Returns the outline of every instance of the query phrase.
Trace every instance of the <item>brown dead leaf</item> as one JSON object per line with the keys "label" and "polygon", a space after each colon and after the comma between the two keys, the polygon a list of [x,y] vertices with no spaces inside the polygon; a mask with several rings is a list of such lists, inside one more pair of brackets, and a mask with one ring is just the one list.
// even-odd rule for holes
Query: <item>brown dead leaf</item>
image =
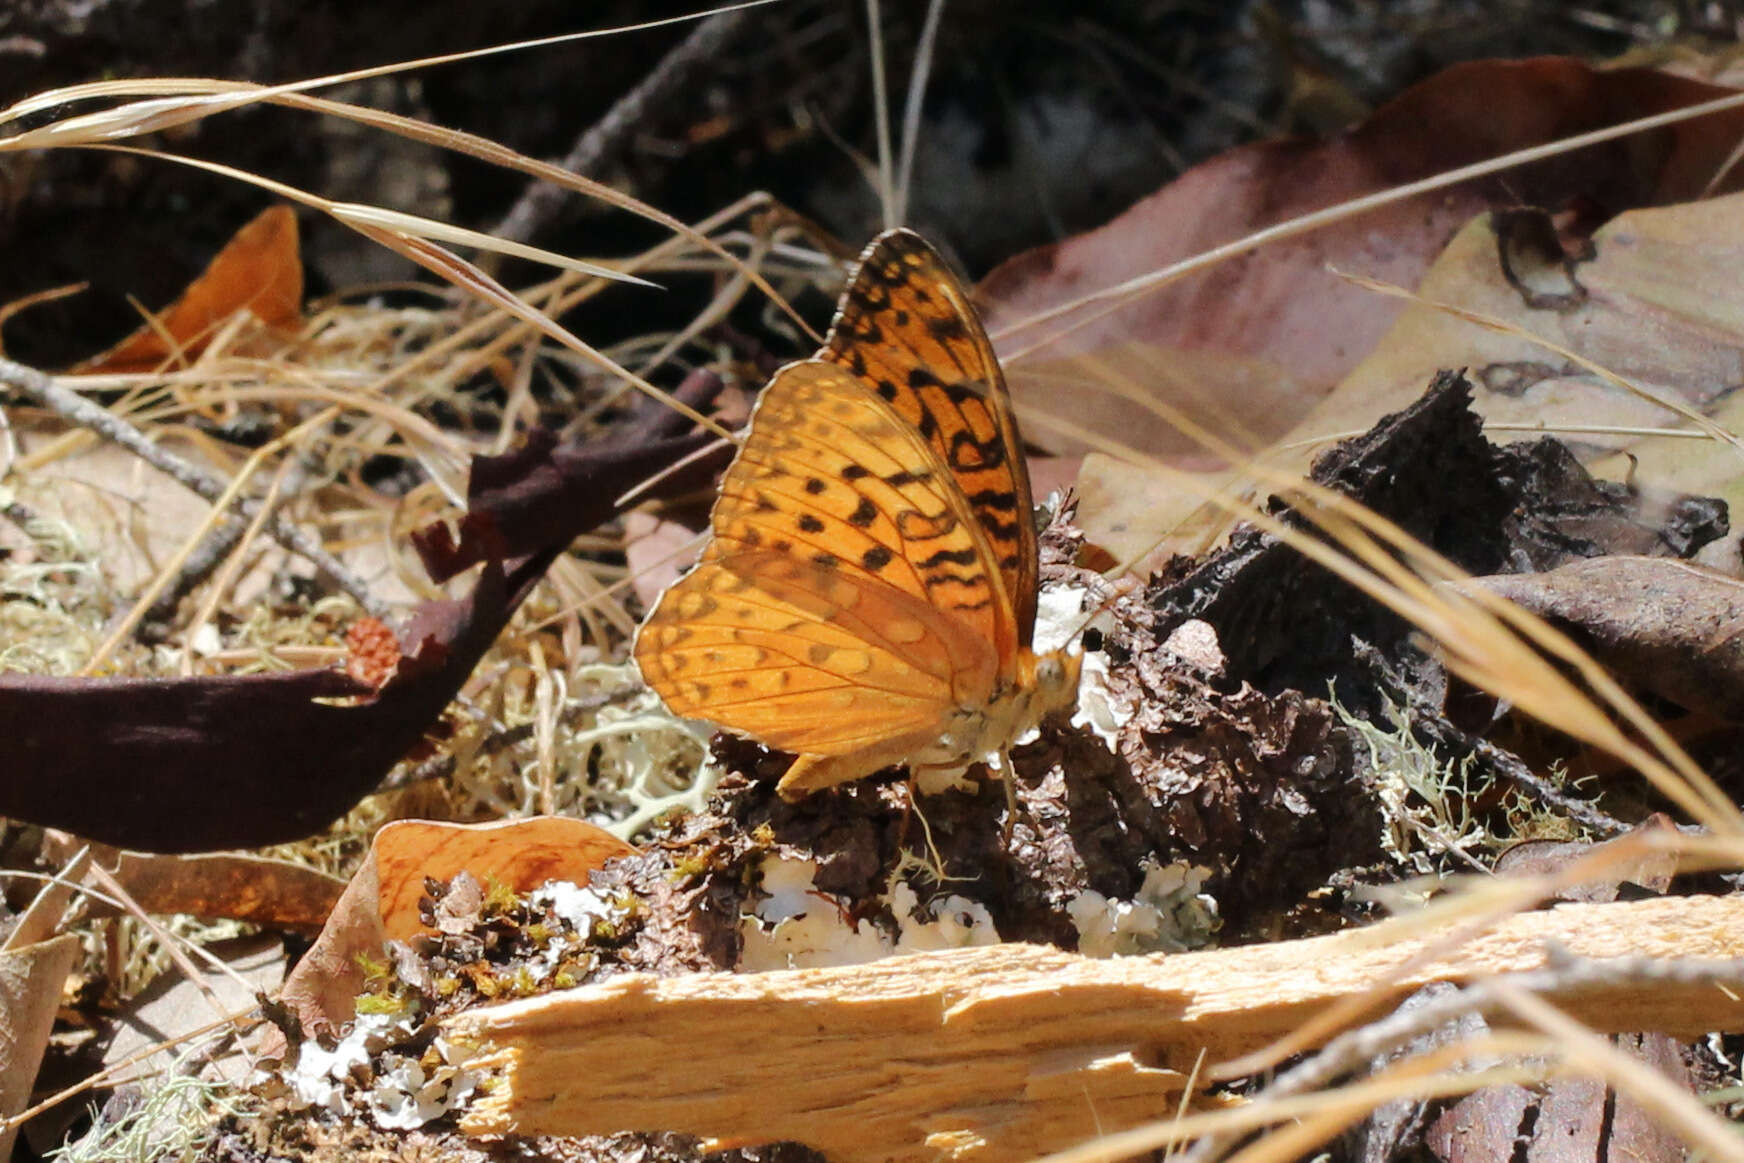
{"label": "brown dead leaf", "polygon": [[[618,515],[620,497],[651,479],[660,478],[639,500],[676,496],[706,487],[727,460],[731,450],[724,442],[715,452],[686,461],[716,439],[708,432],[688,431],[692,423],[658,401],[643,398],[631,422],[610,440],[561,439],[549,429],[533,428],[518,449],[503,455],[473,457],[468,488],[468,509],[459,522],[458,537],[441,522],[416,531],[411,538],[429,575],[439,583],[482,560],[514,557],[568,544],[573,538]],[[703,408],[723,386],[713,373],[700,371],[689,376],[673,395],[693,408]]]}
{"label": "brown dead leaf", "polygon": [[78,373],[151,372],[175,360],[190,361],[202,351],[219,327],[238,311],[248,311],[269,328],[292,331],[302,323],[303,278],[295,213],[289,206],[277,205],[264,211],[239,230],[179,299],[114,348],[73,368]]}
{"label": "brown dead leaf", "polygon": [[[127,1003],[106,1030],[107,1040],[101,1055],[105,1067],[122,1063],[150,1048],[209,1027],[229,1016],[253,1011],[257,995],[276,992],[285,978],[287,959],[283,938],[270,934],[257,934],[205,945],[205,952],[221,961],[230,972],[211,971],[199,983],[176,974],[165,974]],[[245,1054],[233,1047],[203,1065],[202,1076],[239,1084],[252,1065]]]}
{"label": "brown dead leaf", "polygon": [[[1365,425],[1415,394],[1414,384],[1440,366],[1466,366],[1477,388],[1474,405],[1490,424],[1577,430],[1570,437],[1594,471],[1609,476],[1635,475],[1664,489],[1716,495],[1735,508],[1744,502],[1744,459],[1732,445],[1678,437],[1640,435],[1626,429],[1691,428],[1689,421],[1532,341],[1536,335],[1617,373],[1661,397],[1693,408],[1735,433],[1744,427],[1744,402],[1734,390],[1744,351],[1744,194],[1701,202],[1622,214],[1592,235],[1593,258],[1572,268],[1584,295],[1573,305],[1543,308],[1509,281],[1498,257],[1498,240],[1488,218],[1476,219],[1457,235],[1416,287],[1425,304],[1409,304],[1385,339],[1291,434],[1304,458],[1313,438]],[[1437,310],[1432,303],[1447,303],[1515,325],[1526,335],[1505,335]],[[1579,432],[1596,425],[1625,431]]]}
{"label": "brown dead leaf", "polygon": [[[303,865],[244,853],[218,853],[183,856],[124,851],[100,858],[130,898],[147,914],[184,914],[205,918],[240,920],[270,928],[317,933],[345,887],[343,880]],[[42,858],[57,864],[74,857],[81,845],[78,839],[50,828],[42,850]],[[112,916],[126,911],[92,897],[85,908],[88,916]]]}
{"label": "brown dead leaf", "polygon": [[417,914],[426,878],[446,881],[464,870],[483,883],[497,882],[521,893],[554,879],[586,884],[590,873],[614,857],[634,853],[633,847],[595,825],[567,817],[540,817],[473,825],[405,820],[387,824],[377,833],[368,857],[348,886],[318,939],[288,978],[280,998],[309,1031],[337,1029],[352,1017],[355,997],[365,984],[359,956],[380,959],[385,941],[402,940],[427,929]]}
{"label": "brown dead leaf", "polygon": [[632,845],[588,822],[566,817],[538,817],[470,825],[414,820],[397,821],[382,827],[372,848],[378,872],[378,909],[387,937],[400,940],[425,929],[417,912],[426,877],[446,882],[463,869],[482,882],[495,881],[519,893],[556,879],[585,883],[590,872],[614,857],[634,853]]}
{"label": "brown dead leaf", "polygon": [[1690,710],[1703,711],[1732,722],[1744,721],[1744,582],[1692,563],[1661,558],[1618,556],[1576,561],[1545,573],[1482,577],[1465,583],[1505,598],[1539,615],[1571,636],[1612,673]]}
{"label": "brown dead leaf", "polygon": [[1675,830],[1676,824],[1670,817],[1656,812],[1627,833],[1599,843],[1540,839],[1522,841],[1503,852],[1493,867],[1496,874],[1522,878],[1535,876],[1550,877],[1586,857],[1609,853],[1611,857],[1603,874],[1598,878],[1559,888],[1555,895],[1557,900],[1590,901],[1610,901],[1618,899],[1625,884],[1660,895],[1669,889],[1678,864],[1677,854],[1669,848],[1640,844],[1637,833]]}
{"label": "brown dead leaf", "polygon": [[1158,548],[1165,543],[1176,551],[1195,553],[1206,550],[1225,532],[1231,519],[1207,505],[1183,513],[1182,491],[1172,475],[1159,469],[1093,451],[1084,457],[1076,486],[1078,505],[1076,518],[1086,543],[1107,552],[1111,562],[1129,566],[1132,572],[1141,577],[1152,571],[1169,552]]}
{"label": "brown dead leaf", "polygon": [[[1240,148],[1204,163],[1100,229],[1016,257],[991,273],[979,288],[1031,440],[1055,450],[1083,449],[1082,442],[1050,430],[1045,418],[1056,416],[1182,466],[1206,454],[1191,433],[1116,394],[1124,389],[1160,402],[1239,447],[1258,448],[1285,435],[1359,431],[1415,397],[1434,370],[1470,362],[1443,349],[1389,382],[1413,385],[1387,404],[1305,423],[1311,408],[1368,355],[1400,315],[1402,305],[1341,281],[1329,265],[1413,287],[1455,234],[1477,213],[1495,207],[1599,208],[1580,221],[1700,196],[1744,129],[1744,113],[1715,115],[1565,155],[1411,199],[1256,251],[1171,285],[1069,334],[1054,338],[1071,317],[1017,330],[1028,317],[1294,217],[1511,151],[1724,95],[1727,90],[1645,69],[1598,71],[1574,60],[1545,58],[1459,64],[1405,92],[1351,132],[1327,142],[1281,141]],[[1178,523],[1197,501],[1178,493],[1156,516],[1161,528]]]}

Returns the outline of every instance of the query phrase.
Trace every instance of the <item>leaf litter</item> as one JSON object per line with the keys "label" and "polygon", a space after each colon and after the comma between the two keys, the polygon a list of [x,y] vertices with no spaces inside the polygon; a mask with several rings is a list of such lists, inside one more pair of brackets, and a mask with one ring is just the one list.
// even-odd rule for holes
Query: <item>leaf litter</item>
{"label": "leaf litter", "polygon": [[[43,771],[22,769],[0,811],[116,843],[177,853],[306,837],[354,805],[435,727],[436,775],[379,797],[366,828],[392,816],[584,811],[653,840],[587,873],[586,886],[532,888],[459,870],[419,881],[421,930],[383,960],[309,959],[331,997],[362,1000],[349,1035],[285,1045],[295,1064],[256,1094],[282,1111],[325,1109],[322,1130],[284,1117],[230,1123],[219,1158],[363,1148],[373,1140],[337,1116],[362,1113],[382,1132],[438,1126],[479,1082],[431,1023],[467,1004],[639,972],[741,970],[1005,939],[1121,954],[1330,931],[1373,915],[1368,889],[1426,866],[1385,837],[1412,818],[1439,860],[1473,861],[1472,834],[1493,840],[1522,821],[1520,772],[1591,761],[1564,740],[1534,739],[1525,764],[1502,761],[1466,723],[1508,721],[1509,709],[1447,673],[1410,625],[1297,557],[1287,541],[1249,526],[1204,559],[1167,562],[1145,586],[1114,595],[1084,561],[1085,539],[1064,504],[1046,539],[1048,579],[1107,605],[1095,648],[1108,677],[1098,722],[1051,723],[1014,757],[1023,812],[1005,849],[998,789],[982,781],[921,798],[904,782],[875,782],[789,806],[770,791],[782,758],[724,737],[711,745],[715,797],[680,773],[698,733],[620,695],[630,675],[603,663],[561,606],[597,600],[613,570],[596,543],[585,571],[557,550],[596,531],[632,486],[691,457],[665,490],[680,496],[711,476],[703,445],[656,409],[622,409],[585,438],[538,429],[515,450],[474,461],[465,510],[452,505],[454,444],[420,437],[416,408],[488,430],[508,423],[467,387],[478,375],[514,389],[513,370],[461,346],[406,376],[402,357],[465,325],[467,311],[447,304],[415,314],[334,305],[285,348],[282,318],[257,331],[244,324],[203,348],[181,333],[163,351],[194,362],[185,386],[122,385],[110,406],[146,425],[175,420],[207,435],[277,420],[272,411],[326,373],[346,393],[387,376],[400,397],[333,429],[296,501],[303,518],[360,533],[409,530],[433,581],[486,562],[466,597],[445,600],[403,565],[394,570],[422,604],[390,656],[356,671],[283,669],[274,640],[309,647],[308,572],[250,563],[294,631],[241,634],[232,614],[206,659],[237,651],[259,673],[181,675],[163,650],[130,643],[109,665],[123,680],[75,676],[122,591],[20,589],[24,605],[53,610],[69,643],[20,652],[54,677],[9,678],[0,690],[0,728],[13,740],[53,739],[60,788],[49,796]],[[1472,411],[1473,379],[1441,374],[1425,397],[1320,459],[1315,478],[1388,517],[1471,573],[1517,577],[1628,551],[1686,559],[1725,534],[1724,504],[1657,483],[1606,488],[1554,442],[1499,448],[1484,441]],[[36,587],[102,577],[101,564],[38,525]],[[1383,763],[1375,723],[1432,761],[1402,793],[1377,789]],[[361,483],[372,458],[416,461],[430,478],[402,493]],[[559,659],[576,716],[558,713],[536,674]],[[515,865],[539,845],[514,828],[486,848]],[[332,913],[329,930],[383,915],[379,896]],[[1618,797],[1632,816],[1631,794],[1590,780],[1561,789],[1573,799]],[[1674,665],[1698,650],[1675,624],[1665,632]],[[1430,362],[1397,389],[1415,394],[1450,359]],[[584,790],[557,790],[557,764],[588,775]],[[1580,305],[1535,294],[1519,298],[1535,313]],[[720,385],[696,378],[685,398],[700,407]],[[341,607],[320,645],[337,660]],[[411,1145],[460,1150],[440,1129]],[[588,629],[606,630],[615,616],[596,605]],[[1690,693],[1650,682],[1644,688],[1673,702]],[[1591,298],[1592,272],[1563,267]],[[1518,297],[1519,263],[1499,275]],[[286,1032],[318,1025],[307,1010]]]}

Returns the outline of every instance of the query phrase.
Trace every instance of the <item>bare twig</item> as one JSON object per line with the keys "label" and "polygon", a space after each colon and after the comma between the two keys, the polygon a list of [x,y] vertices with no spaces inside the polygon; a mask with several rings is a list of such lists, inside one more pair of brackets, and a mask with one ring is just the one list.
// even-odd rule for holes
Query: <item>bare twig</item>
{"label": "bare twig", "polygon": [[[228,517],[202,541],[200,545],[185,561],[175,577],[147,610],[142,620],[145,627],[167,624],[172,620],[181,601],[226,561],[251,527],[252,522]],[[281,498],[288,498],[299,493],[311,475],[302,463],[293,461],[280,487]]]}
{"label": "bare twig", "polygon": [[[609,159],[621,151],[633,132],[643,124],[651,108],[666,102],[690,80],[694,69],[726,49],[747,25],[748,15],[744,10],[719,13],[701,22],[687,38],[666,54],[645,78],[615,103],[605,115],[578,138],[560,164],[565,170],[584,175],[596,174]],[[570,191],[547,182],[534,182],[489,233],[501,239],[523,243],[531,239],[554,218]]]}
{"label": "bare twig", "polygon": [[[70,421],[120,445],[208,501],[217,501],[228,488],[218,476],[158,445],[124,419],[55,382],[54,378],[36,369],[0,357],[0,382]],[[322,547],[318,540],[282,516],[273,517],[267,531],[282,547],[305,558],[374,616],[385,617],[389,609],[371,594],[368,584]],[[238,507],[246,514],[252,514],[256,501],[241,500]]]}

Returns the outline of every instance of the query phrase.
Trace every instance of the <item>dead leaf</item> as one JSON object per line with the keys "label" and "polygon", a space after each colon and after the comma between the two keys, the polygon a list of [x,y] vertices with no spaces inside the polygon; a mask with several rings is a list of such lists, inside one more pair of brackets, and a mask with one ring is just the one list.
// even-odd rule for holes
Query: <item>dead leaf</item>
{"label": "dead leaf", "polygon": [[[481,560],[511,558],[549,548],[559,548],[621,512],[620,497],[657,476],[661,478],[639,500],[674,496],[706,487],[730,456],[730,445],[686,461],[716,438],[708,432],[688,431],[692,423],[658,401],[643,399],[621,434],[605,441],[579,439],[560,441],[556,433],[540,427],[529,432],[519,448],[502,456],[478,456],[472,462],[466,514],[460,519],[457,537],[441,522],[417,531],[411,537],[428,574],[440,583]],[[693,408],[702,408],[721,388],[720,380],[710,372],[689,376],[674,394]]]}
{"label": "dead leaf", "polygon": [[[211,971],[201,983],[173,974],[164,974],[137,996],[129,1000],[112,1024],[101,1057],[105,1067],[121,1063],[149,1048],[192,1034],[230,1015],[253,1011],[257,995],[275,992],[284,980],[287,962],[283,939],[273,934],[258,934],[205,945],[205,952],[219,959],[231,972]],[[252,1065],[238,1047],[207,1063],[201,1075],[239,1084]]]}
{"label": "dead leaf", "polygon": [[[1285,442],[1302,444],[1295,463],[1307,456],[1315,438],[1369,423],[1415,394],[1411,386],[1439,367],[1465,366],[1477,387],[1474,406],[1492,428],[1573,429],[1569,438],[1595,472],[1612,477],[1636,476],[1672,492],[1712,494],[1735,508],[1744,501],[1744,456],[1735,446],[1707,440],[1638,434],[1630,429],[1693,428],[1688,421],[1531,340],[1538,335],[1665,398],[1690,407],[1736,433],[1744,424],[1744,403],[1732,389],[1744,351],[1744,194],[1714,200],[1622,214],[1593,235],[1594,258],[1575,269],[1587,295],[1572,310],[1538,308],[1509,281],[1498,263],[1496,237],[1488,218],[1476,219],[1457,235],[1416,287],[1425,304],[1410,304],[1383,341],[1297,428]],[[1526,335],[1504,335],[1434,308],[1433,303],[1449,304],[1515,325]],[[1580,431],[1606,425],[1618,431]]]}
{"label": "dead leaf", "polygon": [[350,1019],[365,976],[358,957],[380,959],[385,941],[405,939],[428,930],[418,915],[426,877],[446,882],[464,870],[482,883],[500,883],[520,893],[555,879],[585,884],[590,873],[614,857],[635,852],[630,844],[585,821],[562,817],[538,817],[473,825],[407,820],[387,824],[377,833],[371,851],[332,912],[320,936],[287,980],[281,998],[309,1031],[337,1029]]}
{"label": "dead leaf", "polygon": [[1638,832],[1675,831],[1675,822],[1665,814],[1655,813],[1625,834],[1600,843],[1541,839],[1523,841],[1507,849],[1495,860],[1495,874],[1521,878],[1538,876],[1551,877],[1577,861],[1598,854],[1612,854],[1601,878],[1558,888],[1555,894],[1557,900],[1590,901],[1617,900],[1625,883],[1657,894],[1666,893],[1677,870],[1678,856],[1671,849],[1639,842]]}
{"label": "dead leaf", "polygon": [[247,310],[270,329],[295,330],[302,322],[303,277],[295,212],[288,206],[276,204],[241,228],[176,302],[114,348],[77,366],[74,371],[82,374],[152,372],[175,360],[191,361],[205,348],[216,331],[236,312]]}
{"label": "dead leaf", "polygon": [[497,563],[488,564],[469,597],[425,603],[401,633],[403,654],[392,682],[377,690],[337,670],[159,679],[109,679],[0,674],[0,737],[9,741],[8,778],[0,781],[0,815],[56,827],[113,845],[156,852],[183,852],[264,845],[306,837],[355,805],[423,738],[554,556],[555,551],[521,562],[507,576]]}
{"label": "dead leaf", "polygon": [[[182,856],[123,851],[101,858],[128,895],[144,912],[239,920],[271,928],[317,933],[344,889],[344,881],[301,864],[242,853],[218,853]],[[57,863],[77,853],[80,843],[76,838],[50,829],[41,852],[44,859]],[[92,897],[86,904],[87,916],[111,916],[125,911]]]}
{"label": "dead leaf", "polygon": [[[32,1090],[60,1001],[63,985],[80,951],[79,939],[68,934],[22,948],[0,952],[0,1059],[0,1115],[9,1118],[23,1111],[30,1102]],[[17,1128],[0,1131],[0,1157],[10,1158]]]}
{"label": "dead leaf", "polygon": [[1546,573],[1483,577],[1465,583],[1514,602],[1568,633],[1609,671],[1689,710],[1703,711],[1732,722],[1744,721],[1744,581],[1692,563],[1661,558],[1618,556],[1576,561]]}
{"label": "dead leaf", "polygon": [[[1680,1163],[1689,1156],[1682,1140],[1626,1091],[1610,1096],[1602,1080],[1577,1076],[1556,1078],[1535,1089],[1512,1084],[1482,1088],[1446,1108],[1424,1134],[1424,1145],[1432,1156],[1447,1163],[1506,1163],[1520,1159],[1593,1163],[1627,1159],[1633,1163]],[[1618,1035],[1613,1039],[1619,1052],[1657,1068],[1680,1089],[1694,1093],[1694,1081],[1677,1040],[1660,1033]],[[1476,1037],[1489,1032],[1481,1016],[1473,1015]]]}
{"label": "dead leaf", "polygon": [[[1329,265],[1412,287],[1472,216],[1493,207],[1599,207],[1603,214],[1698,197],[1744,130],[1744,112],[1715,115],[1594,147],[1410,199],[1259,250],[1175,283],[1069,334],[1057,335],[1070,317],[1015,330],[1033,315],[1305,213],[1522,148],[1725,95],[1728,90],[1645,69],[1600,71],[1566,58],[1458,64],[1405,92],[1352,131],[1328,142],[1282,141],[1243,147],[1201,164],[1102,228],[1013,258],[990,274],[979,288],[1031,441],[1057,451],[1084,449],[1083,442],[1049,428],[1045,417],[1059,417],[1181,466],[1202,465],[1207,452],[1189,430],[1115,394],[1124,389],[1161,403],[1239,447],[1253,450],[1286,436],[1357,432],[1415,397],[1434,370],[1471,362],[1442,348],[1389,384],[1412,383],[1412,390],[1360,410],[1342,408],[1308,422],[1309,410],[1364,359],[1398,319],[1402,306],[1338,279]],[[1157,515],[1158,526],[1175,525],[1198,503],[1179,493]],[[1711,261],[1740,267],[1723,243]],[[1498,265],[1493,239],[1483,257],[1492,271]],[[1686,480],[1686,491],[1714,491]]]}
{"label": "dead leaf", "polygon": [[378,873],[378,908],[387,937],[400,940],[426,929],[419,917],[418,906],[426,877],[445,882],[464,869],[481,882],[495,881],[519,893],[556,879],[585,884],[589,872],[616,856],[634,853],[633,846],[597,826],[578,819],[551,816],[468,825],[407,819],[383,826],[372,847]]}

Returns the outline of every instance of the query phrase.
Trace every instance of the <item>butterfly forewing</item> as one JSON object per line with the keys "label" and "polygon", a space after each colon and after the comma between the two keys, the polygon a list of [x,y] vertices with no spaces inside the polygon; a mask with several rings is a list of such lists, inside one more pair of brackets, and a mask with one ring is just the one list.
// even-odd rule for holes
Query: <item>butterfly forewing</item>
{"label": "butterfly forewing", "polygon": [[1030,487],[1006,387],[995,354],[960,283],[928,244],[908,230],[893,230],[881,235],[862,255],[820,356],[846,369],[878,395],[922,437],[951,472],[982,529],[1012,606],[1019,646],[1030,645],[1035,613],[1037,558]]}

